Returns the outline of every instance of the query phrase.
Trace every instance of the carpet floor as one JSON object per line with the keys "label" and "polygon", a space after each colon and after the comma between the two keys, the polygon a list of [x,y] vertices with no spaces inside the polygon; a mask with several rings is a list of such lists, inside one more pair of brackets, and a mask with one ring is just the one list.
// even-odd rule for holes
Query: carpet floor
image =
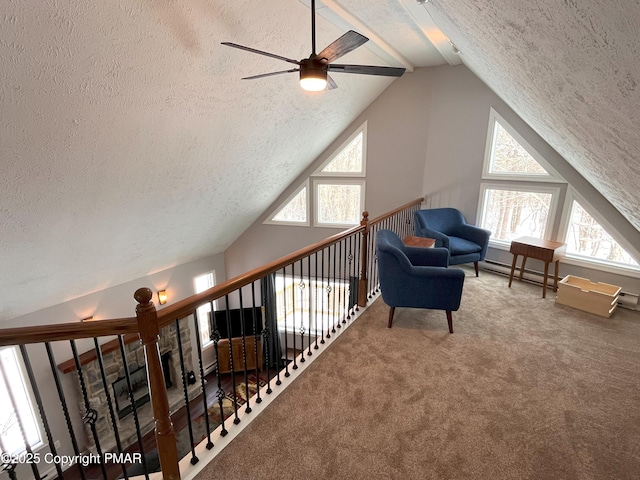
{"label": "carpet floor", "polygon": [[327,350],[195,478],[199,480],[218,479],[446,479],[637,479],[640,475],[640,313],[619,309],[610,320],[557,304],[552,293],[542,300],[539,286],[517,282],[509,290],[507,278],[482,271],[478,279],[467,269],[461,308],[454,315],[454,335],[448,334],[445,312],[397,308],[393,329],[386,328],[388,308],[379,297]]}

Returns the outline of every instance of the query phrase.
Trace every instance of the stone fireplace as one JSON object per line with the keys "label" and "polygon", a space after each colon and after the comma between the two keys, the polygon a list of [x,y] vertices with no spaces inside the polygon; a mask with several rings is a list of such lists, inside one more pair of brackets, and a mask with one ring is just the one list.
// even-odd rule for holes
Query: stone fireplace
{"label": "stone fireplace", "polygon": [[[137,441],[136,429],[125,370],[118,342],[115,340],[102,346],[104,367],[109,393],[113,406],[115,419],[122,447],[127,447]],[[125,352],[141,432],[142,436],[152,430],[154,425],[148,387],[143,347],[135,336],[131,336],[126,339]],[[90,404],[98,413],[96,427],[102,451],[114,450],[117,446],[98,360],[94,358],[86,362],[81,361],[84,379]],[[171,413],[173,413],[184,405],[184,396],[176,326],[174,322],[161,330],[158,342]],[[186,375],[193,372],[191,333],[186,319],[179,322],[180,336]],[[89,424],[84,424],[88,450],[95,451],[94,439]],[[188,395],[190,400],[197,396],[201,390],[199,381],[187,387]],[[81,415],[85,413],[85,407],[79,381],[76,381]]]}
{"label": "stone fireplace", "polygon": [[[133,408],[130,397],[133,396],[135,407],[139,408],[150,400],[149,389],[146,368],[143,366],[130,373],[129,383],[126,376],[119,379],[112,383],[114,407],[120,420],[132,412]],[[131,394],[130,396],[129,385],[131,385]],[[167,385],[168,389],[172,385]]]}

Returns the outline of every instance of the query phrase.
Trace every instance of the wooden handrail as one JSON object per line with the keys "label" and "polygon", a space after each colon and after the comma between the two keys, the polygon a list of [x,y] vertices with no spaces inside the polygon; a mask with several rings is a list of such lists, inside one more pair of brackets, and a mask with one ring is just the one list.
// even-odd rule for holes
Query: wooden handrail
{"label": "wooden handrail", "polygon": [[28,344],[59,341],[117,335],[138,334],[137,322],[135,317],[131,318],[100,320],[89,322],[83,322],[22,327],[10,328],[0,330],[0,346],[9,346],[21,344]]}
{"label": "wooden handrail", "polygon": [[374,219],[369,221],[369,226],[379,223],[404,210],[410,207],[421,204],[425,198],[421,198],[418,199],[401,206]]}
{"label": "wooden handrail", "polygon": [[213,301],[254,282],[291,264],[338,242],[354,234],[364,230],[364,226],[358,225],[309,246],[303,248],[241,275],[235,277],[228,281],[180,301],[158,311],[160,329],[179,318],[183,318],[193,313],[197,307],[205,303]]}
{"label": "wooden handrail", "polygon": [[[198,294],[177,302],[167,307],[157,311],[159,328],[163,328],[178,318],[183,318],[193,313],[198,306],[222,297],[257,280],[277,271],[297,261],[336,243],[354,234],[366,231],[370,226],[380,222],[410,207],[422,203],[423,197],[407,203],[368,222],[351,228],[289,254]],[[112,319],[81,323],[71,323],[0,329],[0,346],[10,346],[20,344],[28,344],[117,335],[138,334],[135,316],[130,318]]]}

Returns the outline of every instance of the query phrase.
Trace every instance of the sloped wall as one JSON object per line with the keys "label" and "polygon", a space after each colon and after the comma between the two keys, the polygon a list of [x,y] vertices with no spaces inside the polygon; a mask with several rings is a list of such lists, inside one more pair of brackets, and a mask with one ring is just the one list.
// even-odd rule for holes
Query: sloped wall
{"label": "sloped wall", "polygon": [[[337,230],[324,228],[263,225],[267,215],[278,205],[364,122],[368,121],[368,139],[366,209],[375,216],[412,199],[425,196],[425,206],[452,206],[460,209],[469,222],[476,222],[483,161],[490,109],[494,108],[577,190],[632,244],[640,245],[640,233],[596,190],[492,91],[465,66],[442,66],[418,69],[402,77],[385,90],[281,196],[268,210],[225,251],[226,270],[230,278],[330,235]],[[560,275],[572,274],[620,285],[628,292],[640,293],[640,279],[563,264]],[[511,254],[502,250],[491,249],[487,258],[504,263],[511,263]],[[530,268],[542,270],[542,266],[531,260]]]}

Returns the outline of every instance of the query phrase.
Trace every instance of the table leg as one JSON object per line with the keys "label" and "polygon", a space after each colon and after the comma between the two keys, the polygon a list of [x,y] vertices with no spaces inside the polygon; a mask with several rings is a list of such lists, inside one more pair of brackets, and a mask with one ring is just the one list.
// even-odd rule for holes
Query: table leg
{"label": "table leg", "polygon": [[511,288],[513,277],[516,265],[518,255],[517,254],[513,254],[513,260],[510,273],[509,280],[509,288]]}
{"label": "table leg", "polygon": [[549,262],[545,262],[544,272],[543,287],[543,293],[542,298],[546,298],[546,294],[548,277]]}
{"label": "table leg", "polygon": [[525,269],[526,262],[528,257],[527,256],[526,254],[525,256],[524,254],[522,263],[519,277],[519,281],[522,281],[523,276]]}
{"label": "table leg", "polygon": [[559,260],[556,260],[555,263],[554,285],[554,292],[557,292],[558,288],[558,278],[559,264]]}

